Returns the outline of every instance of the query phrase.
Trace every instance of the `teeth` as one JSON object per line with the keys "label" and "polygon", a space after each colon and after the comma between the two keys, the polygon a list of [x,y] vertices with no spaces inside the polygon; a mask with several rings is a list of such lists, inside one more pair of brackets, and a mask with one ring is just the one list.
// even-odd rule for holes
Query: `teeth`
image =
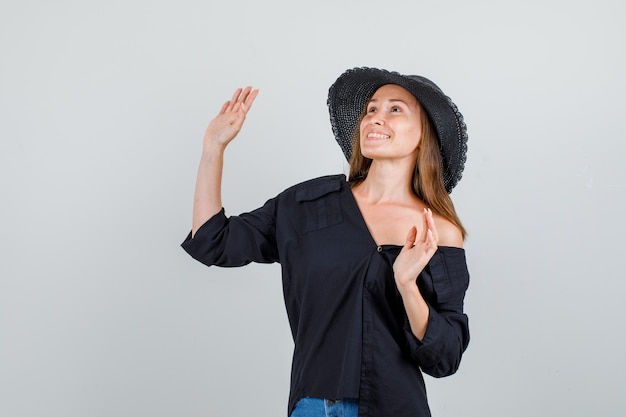
{"label": "teeth", "polygon": [[375,138],[384,139],[389,138],[389,135],[382,134],[378,133],[370,133],[366,136],[369,138]]}

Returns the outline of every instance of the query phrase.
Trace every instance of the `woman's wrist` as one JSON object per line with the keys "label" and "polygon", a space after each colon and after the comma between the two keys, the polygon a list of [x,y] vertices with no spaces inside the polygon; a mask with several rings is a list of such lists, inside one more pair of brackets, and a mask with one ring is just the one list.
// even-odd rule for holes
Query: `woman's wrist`
{"label": "woman's wrist", "polygon": [[218,141],[205,138],[202,149],[202,155],[211,157],[216,156],[220,156],[224,154],[226,147],[226,143],[219,143]]}
{"label": "woman's wrist", "polygon": [[397,288],[402,298],[409,297],[414,297],[418,296],[421,297],[421,294],[417,285],[415,279],[401,282],[396,282]]}

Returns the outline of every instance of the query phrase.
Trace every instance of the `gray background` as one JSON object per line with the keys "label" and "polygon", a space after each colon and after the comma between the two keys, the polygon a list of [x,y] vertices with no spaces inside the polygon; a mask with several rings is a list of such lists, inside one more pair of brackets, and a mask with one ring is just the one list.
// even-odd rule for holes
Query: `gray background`
{"label": "gray background", "polygon": [[469,155],[464,178],[451,195],[470,234],[466,244],[472,283],[466,301],[473,338],[457,375],[441,380],[426,378],[434,416],[622,416],[626,413],[623,294],[626,289],[623,270],[626,188],[624,117],[626,85],[625,6],[621,1],[328,1],[301,3],[293,1],[30,1],[2,0],[0,7],[0,194],[0,416],[285,416],[292,344],[285,316],[278,265],[253,265],[238,269],[207,268],[188,257],[179,246],[190,227],[193,187],[204,127],[237,87],[252,84],[262,90],[240,135],[226,153],[224,200],[229,215],[252,209],[290,185],[315,176],[345,172],[345,163],[331,133],[325,101],[328,87],[347,67],[371,66],[424,75],[438,83],[460,107],[469,126]]}

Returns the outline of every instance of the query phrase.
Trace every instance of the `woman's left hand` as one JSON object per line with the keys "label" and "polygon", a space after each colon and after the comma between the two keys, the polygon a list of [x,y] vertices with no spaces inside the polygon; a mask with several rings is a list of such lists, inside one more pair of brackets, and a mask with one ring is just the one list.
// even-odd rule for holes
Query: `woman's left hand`
{"label": "woman's left hand", "polygon": [[431,210],[425,208],[423,214],[423,224],[418,237],[417,227],[413,226],[408,232],[405,244],[393,265],[394,277],[399,290],[401,291],[408,286],[415,286],[416,280],[419,275],[426,266],[438,248],[438,234],[433,219]]}

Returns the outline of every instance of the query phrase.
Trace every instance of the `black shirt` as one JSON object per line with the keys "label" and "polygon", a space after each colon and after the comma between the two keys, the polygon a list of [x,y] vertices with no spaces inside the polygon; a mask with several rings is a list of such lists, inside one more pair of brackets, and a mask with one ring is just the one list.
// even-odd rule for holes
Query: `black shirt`
{"label": "black shirt", "polygon": [[455,373],[469,341],[468,320],[463,311],[463,300],[469,281],[464,249],[440,246],[417,280],[417,285],[431,308],[426,334],[421,342],[413,335],[393,275],[392,265],[401,248],[393,245],[377,246],[367,227],[344,175],[334,175],[311,180],[289,188],[257,210],[237,216],[226,217],[223,209],[199,228],[193,239],[190,233],[181,246],[193,257],[204,264],[231,267],[256,262],[264,263],[279,262],[282,268],[283,292],[294,345],[288,413],[292,411],[299,399],[306,396],[330,399],[359,398],[359,416],[430,416],[422,371],[437,378]]}

